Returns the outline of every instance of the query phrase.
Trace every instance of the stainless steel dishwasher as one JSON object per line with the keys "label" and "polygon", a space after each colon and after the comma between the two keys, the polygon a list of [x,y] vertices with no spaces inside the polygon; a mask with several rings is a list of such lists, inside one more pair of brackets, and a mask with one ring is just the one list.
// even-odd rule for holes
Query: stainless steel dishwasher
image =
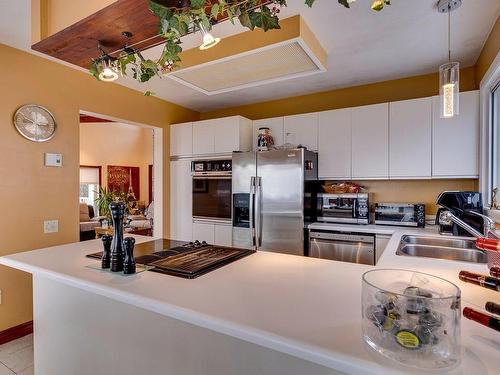
{"label": "stainless steel dishwasher", "polygon": [[330,231],[310,230],[309,235],[309,256],[319,258],[371,265],[375,265],[375,235],[373,234],[346,232]]}

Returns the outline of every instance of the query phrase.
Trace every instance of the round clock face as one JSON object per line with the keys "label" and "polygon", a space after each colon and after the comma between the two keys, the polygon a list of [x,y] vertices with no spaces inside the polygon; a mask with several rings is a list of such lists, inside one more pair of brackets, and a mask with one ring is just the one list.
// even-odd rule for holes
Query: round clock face
{"label": "round clock face", "polygon": [[17,110],[14,116],[14,125],[21,135],[32,141],[39,142],[43,142],[49,140],[54,136],[56,128],[56,123],[54,117],[46,108],[36,105],[29,104],[21,107]]}

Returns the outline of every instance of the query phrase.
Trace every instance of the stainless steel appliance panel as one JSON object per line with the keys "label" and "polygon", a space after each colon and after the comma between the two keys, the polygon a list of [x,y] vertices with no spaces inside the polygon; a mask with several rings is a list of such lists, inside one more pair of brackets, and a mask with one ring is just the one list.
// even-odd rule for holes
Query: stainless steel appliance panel
{"label": "stainless steel appliance panel", "polygon": [[[239,218],[233,214],[232,243],[234,247],[252,249],[256,248],[254,228],[254,211],[253,207],[254,201],[254,187],[253,187],[257,172],[256,153],[252,152],[239,153],[235,152],[232,157],[232,166],[233,176],[232,180],[233,202],[233,211],[237,205],[238,210],[245,205],[244,202],[247,201],[248,215],[244,220],[239,220]],[[235,226],[235,220],[239,222],[248,222],[248,225],[241,225]],[[244,203],[235,205],[236,200]]]}
{"label": "stainless steel appliance panel", "polygon": [[309,244],[310,248],[309,253],[311,257],[371,265],[375,265],[375,236],[367,234],[359,234],[328,232],[317,232],[311,231],[310,234]]}
{"label": "stainless steel appliance panel", "polygon": [[304,255],[303,244],[303,237],[304,215],[303,211],[304,189],[304,149],[293,149],[291,150],[277,150],[269,152],[257,153],[257,175],[255,199],[255,222],[258,250],[278,252],[297,255]]}

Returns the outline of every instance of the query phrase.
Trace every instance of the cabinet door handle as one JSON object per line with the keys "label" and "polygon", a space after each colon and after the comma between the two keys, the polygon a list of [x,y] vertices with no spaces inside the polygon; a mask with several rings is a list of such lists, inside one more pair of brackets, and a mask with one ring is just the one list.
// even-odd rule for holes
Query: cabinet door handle
{"label": "cabinet door handle", "polygon": [[257,247],[262,246],[262,227],[261,229],[262,223],[261,211],[262,199],[262,181],[261,177],[257,177],[255,183],[256,183],[255,194],[256,199],[255,205],[256,209],[255,218],[256,216],[255,223],[256,232],[257,240]]}
{"label": "cabinet door handle", "polygon": [[250,187],[249,208],[249,222],[251,237],[252,243],[252,247],[256,247],[256,237],[254,221],[255,213],[254,211],[255,207],[254,203],[255,195],[255,178],[253,175],[250,179]]}

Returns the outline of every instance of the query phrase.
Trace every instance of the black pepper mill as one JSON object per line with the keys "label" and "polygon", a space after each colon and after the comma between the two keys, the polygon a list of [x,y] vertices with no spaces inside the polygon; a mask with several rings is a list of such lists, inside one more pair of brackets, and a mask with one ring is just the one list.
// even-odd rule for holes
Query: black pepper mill
{"label": "black pepper mill", "polygon": [[124,274],[132,274],[136,272],[136,266],[135,259],[133,253],[135,241],[135,239],[131,237],[128,237],[123,240],[123,245],[125,256],[124,260],[123,269]]}
{"label": "black pepper mill", "polygon": [[103,253],[101,261],[102,261],[101,266],[102,269],[106,269],[110,268],[111,252],[111,246],[113,237],[110,235],[103,235],[101,239],[103,244]]}
{"label": "black pepper mill", "polygon": [[120,202],[112,202],[109,207],[113,223],[114,233],[111,246],[111,260],[110,264],[112,272],[119,272],[123,270],[124,253],[123,252],[123,228],[124,216],[126,207],[124,203]]}

